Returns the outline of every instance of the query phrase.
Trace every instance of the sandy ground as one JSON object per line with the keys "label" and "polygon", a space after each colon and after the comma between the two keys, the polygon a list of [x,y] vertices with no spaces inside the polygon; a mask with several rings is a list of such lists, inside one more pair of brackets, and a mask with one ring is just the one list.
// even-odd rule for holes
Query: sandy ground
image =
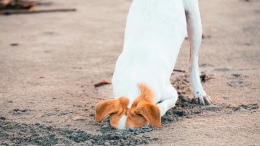
{"label": "sandy ground", "polygon": [[[260,94],[260,0],[246,0],[200,0],[200,6],[203,28],[203,32],[206,37],[202,43],[200,51],[200,63],[201,71],[214,78],[207,81],[203,84],[205,90],[212,98],[214,105],[203,107],[192,104],[187,97],[192,98],[189,78],[187,78],[187,73],[175,73],[171,79],[174,87],[178,88],[181,99],[175,108],[171,109],[162,119],[162,128],[155,129],[150,126],[139,129],[133,129],[122,131],[113,130],[109,127],[108,119],[101,123],[94,123],[94,106],[99,102],[105,99],[112,98],[110,85],[96,88],[92,85],[103,79],[111,80],[116,60],[122,49],[124,30],[126,18],[131,0],[115,0],[111,1],[97,0],[57,1],[53,0],[54,4],[48,8],[62,7],[77,8],[76,12],[47,13],[4,16],[0,16],[0,145],[53,145],[57,144],[66,145],[134,145],[140,144],[161,145],[260,145],[260,116],[259,112]],[[187,39],[183,44],[175,69],[187,70],[189,50]]]}

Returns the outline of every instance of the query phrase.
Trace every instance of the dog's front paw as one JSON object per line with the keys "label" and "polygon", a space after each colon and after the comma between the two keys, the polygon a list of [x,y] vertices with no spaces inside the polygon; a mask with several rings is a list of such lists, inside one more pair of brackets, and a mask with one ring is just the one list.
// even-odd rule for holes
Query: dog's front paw
{"label": "dog's front paw", "polygon": [[167,111],[162,103],[160,103],[156,105],[159,107],[160,113],[161,118]]}
{"label": "dog's front paw", "polygon": [[194,98],[194,102],[197,104],[204,105],[210,105],[212,102],[210,96],[206,95],[203,96],[202,94],[198,93],[197,93]]}

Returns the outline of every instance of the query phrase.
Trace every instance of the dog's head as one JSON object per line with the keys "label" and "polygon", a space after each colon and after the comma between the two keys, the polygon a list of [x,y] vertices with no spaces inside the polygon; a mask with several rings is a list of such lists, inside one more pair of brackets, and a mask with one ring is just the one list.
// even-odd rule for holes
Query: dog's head
{"label": "dog's head", "polygon": [[160,115],[160,111],[158,107],[154,104],[153,99],[153,95],[151,91],[148,87],[143,84],[139,84],[140,92],[141,90],[141,95],[136,99],[134,101],[130,109],[128,108],[129,100],[128,98],[124,97],[112,100],[106,100],[97,104],[96,109],[95,123],[96,122],[101,122],[106,116],[110,115],[110,121],[111,127],[115,128],[116,129],[135,128],[139,128],[143,126],[148,125],[149,123],[155,127],[160,127],[161,120]]}

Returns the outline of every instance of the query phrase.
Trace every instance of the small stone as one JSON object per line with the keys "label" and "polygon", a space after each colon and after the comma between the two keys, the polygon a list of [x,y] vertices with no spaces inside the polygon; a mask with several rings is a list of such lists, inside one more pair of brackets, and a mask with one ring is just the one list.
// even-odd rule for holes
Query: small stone
{"label": "small stone", "polygon": [[9,45],[11,46],[18,46],[20,44],[16,43],[12,43],[12,44]]}
{"label": "small stone", "polygon": [[104,140],[103,142],[102,140],[97,143],[100,145],[104,145]]}
{"label": "small stone", "polygon": [[90,142],[93,144],[95,144],[95,140],[91,139]]}
{"label": "small stone", "polygon": [[168,117],[168,121],[171,121],[169,122],[173,121],[173,117]]}
{"label": "small stone", "polygon": [[35,123],[35,125],[39,126],[41,124],[39,123]]}
{"label": "small stone", "polygon": [[151,138],[149,136],[145,135],[143,135],[143,137],[149,139],[147,138]]}
{"label": "small stone", "polygon": [[241,75],[242,74],[234,73],[236,74],[232,74],[232,76],[236,77],[240,77]]}
{"label": "small stone", "polygon": [[110,145],[110,142],[107,141],[103,144],[107,146]]}
{"label": "small stone", "polygon": [[148,129],[150,127],[146,126],[143,126],[142,129]]}
{"label": "small stone", "polygon": [[92,141],[86,141],[84,144],[89,146],[92,145]]}
{"label": "small stone", "polygon": [[86,117],[80,116],[75,116],[77,117],[73,117],[72,120],[77,121],[82,121],[86,120]]}
{"label": "small stone", "polygon": [[143,141],[144,144],[148,144],[149,142],[146,140]]}
{"label": "small stone", "polygon": [[134,128],[130,128],[129,130],[130,132],[134,132]]}
{"label": "small stone", "polygon": [[119,135],[123,134],[122,133],[118,131],[116,132],[114,133],[118,135]]}
{"label": "small stone", "polygon": [[110,126],[106,125],[103,125],[102,128],[108,128]]}
{"label": "small stone", "polygon": [[160,140],[158,138],[154,138],[155,142],[156,141]]}
{"label": "small stone", "polygon": [[6,120],[6,118],[4,117],[0,117],[0,120]]}
{"label": "small stone", "polygon": [[140,133],[137,131],[134,132],[135,136],[136,135]]}

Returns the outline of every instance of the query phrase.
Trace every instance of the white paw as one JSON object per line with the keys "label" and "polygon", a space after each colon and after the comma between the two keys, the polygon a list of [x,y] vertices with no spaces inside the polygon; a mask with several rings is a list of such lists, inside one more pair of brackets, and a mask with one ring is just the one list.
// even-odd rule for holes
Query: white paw
{"label": "white paw", "polygon": [[159,103],[159,104],[156,105],[159,107],[160,113],[161,118],[167,111],[163,105],[164,104]]}
{"label": "white paw", "polygon": [[211,97],[207,95],[203,95],[198,92],[196,92],[195,95],[194,100],[196,104],[205,105],[210,105],[212,103],[210,98]]}

